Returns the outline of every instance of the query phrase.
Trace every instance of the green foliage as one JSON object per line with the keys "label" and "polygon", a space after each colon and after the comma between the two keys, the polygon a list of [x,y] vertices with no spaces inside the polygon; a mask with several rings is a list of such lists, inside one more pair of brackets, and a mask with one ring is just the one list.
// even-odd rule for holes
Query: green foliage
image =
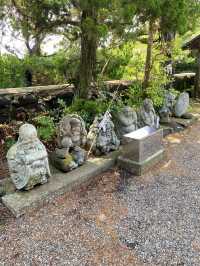
{"label": "green foliage", "polygon": [[33,1],[27,0],[16,0],[14,1],[7,1],[6,5],[8,8],[10,24],[12,25],[13,29],[21,33],[22,37],[24,38],[25,42],[29,55],[34,55],[41,56],[41,47],[42,43],[47,35],[56,33],[60,27],[68,25],[67,21],[71,20],[70,1],[58,0]]}
{"label": "green foliage", "polygon": [[7,136],[9,137],[6,137],[4,145],[6,153],[10,148],[12,147],[10,146],[12,146],[16,143],[15,139],[11,136]]}
{"label": "green foliage", "polygon": [[48,57],[42,57],[34,56],[30,57],[28,56],[24,59],[23,64],[24,69],[27,69],[32,72],[34,85],[49,85],[61,83],[66,83],[67,77],[71,78],[67,74],[67,67],[69,62],[67,56],[64,52],[60,52],[54,56]]}
{"label": "green foliage", "polygon": [[56,132],[56,128],[53,120],[52,117],[43,115],[42,115],[35,117],[33,121],[37,128],[38,136],[41,140],[46,141],[50,141],[54,139]]}
{"label": "green foliage", "polygon": [[141,105],[144,98],[143,90],[142,85],[142,83],[140,82],[134,82],[134,84],[129,88],[127,93],[126,95],[125,104],[126,104],[132,107],[136,107],[136,108],[140,106]]}
{"label": "green foliage", "polygon": [[98,115],[102,114],[107,110],[109,103],[101,99],[91,100],[75,99],[71,106],[67,107],[64,102],[65,101],[59,100],[60,109],[61,107],[63,114],[63,115],[75,113],[81,116],[85,122],[87,128],[91,125],[96,115]]}
{"label": "green foliage", "polygon": [[173,88],[171,88],[170,87],[169,92],[175,96],[177,98],[180,94],[180,92]]}
{"label": "green foliage", "polygon": [[17,87],[24,86],[25,82],[24,77],[24,70],[23,66],[22,61],[17,58],[17,57],[10,55],[2,55],[4,56],[0,56],[0,88],[4,88]]}
{"label": "green foliage", "polygon": [[151,78],[149,86],[146,91],[147,95],[147,97],[151,98],[153,102],[155,107],[158,108],[162,106],[164,98],[164,96],[163,92],[166,85],[170,83],[170,80],[164,70],[163,65],[165,58],[161,56],[157,62],[155,63],[154,64],[152,71],[152,78]]}
{"label": "green foliage", "polygon": [[79,50],[73,46],[66,51],[61,51],[53,56],[45,57],[31,56],[27,56],[23,59],[19,59],[15,56],[11,55],[4,55],[0,56],[0,88],[20,87],[27,86],[25,75],[27,70],[32,73],[33,83],[32,85],[46,85],[61,84],[73,81],[76,77],[78,66],[79,58]]}
{"label": "green foliage", "polygon": [[133,6],[135,8],[136,12],[139,17],[141,22],[145,23],[147,21],[151,20],[158,21],[160,25],[160,32],[165,33],[173,32],[177,32],[182,34],[185,32],[196,22],[199,15],[199,11],[200,5],[199,1],[193,0],[147,0],[137,0],[133,1],[131,0],[127,0],[123,2],[125,2],[127,8],[127,5]]}
{"label": "green foliage", "polygon": [[[196,60],[194,55],[188,50],[184,50],[183,51],[182,46],[186,39],[188,34],[181,37],[182,36],[177,36],[175,40],[173,41],[172,50],[172,54],[173,60],[175,63],[175,72],[177,73],[190,71],[193,72],[196,70]],[[190,36],[192,35],[190,32]]]}
{"label": "green foliage", "polygon": [[159,86],[161,85],[160,84],[159,81],[154,82],[156,83],[151,84],[151,85],[147,90],[147,94],[148,98],[152,99],[154,106],[157,108],[161,107],[163,104],[164,96],[163,92],[163,88]]}
{"label": "green foliage", "polygon": [[104,74],[104,79],[110,80],[111,79],[118,79],[135,80],[133,79],[139,80],[142,78],[144,70],[145,55],[144,50],[146,46],[138,42],[134,42],[130,41],[129,42],[125,42],[125,43],[118,47],[112,48],[113,47],[109,48],[99,51],[98,57],[101,62],[101,67],[102,69],[108,60],[108,64]]}

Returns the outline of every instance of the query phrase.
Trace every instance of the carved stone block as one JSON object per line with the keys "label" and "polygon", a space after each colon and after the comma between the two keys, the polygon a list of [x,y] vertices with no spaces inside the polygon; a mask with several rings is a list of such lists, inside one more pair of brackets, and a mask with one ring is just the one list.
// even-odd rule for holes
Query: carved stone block
{"label": "carved stone block", "polygon": [[163,129],[156,130],[156,129],[147,126],[128,134],[124,135],[124,143],[127,143],[123,147],[122,156],[119,157],[119,166],[127,171],[137,175],[140,175],[151,167],[156,163],[162,159],[164,150],[162,141],[163,139]]}

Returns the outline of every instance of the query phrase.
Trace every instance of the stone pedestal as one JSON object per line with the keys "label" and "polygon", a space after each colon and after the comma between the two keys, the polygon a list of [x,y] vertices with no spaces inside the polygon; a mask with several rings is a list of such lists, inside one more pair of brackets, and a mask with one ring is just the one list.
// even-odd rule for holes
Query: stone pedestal
{"label": "stone pedestal", "polygon": [[133,174],[137,175],[141,175],[153,166],[163,159],[164,150],[163,145],[163,129],[157,130],[148,126],[147,126],[128,134],[124,135],[124,142],[126,143],[123,147],[122,155],[118,159],[118,163],[119,167]]}

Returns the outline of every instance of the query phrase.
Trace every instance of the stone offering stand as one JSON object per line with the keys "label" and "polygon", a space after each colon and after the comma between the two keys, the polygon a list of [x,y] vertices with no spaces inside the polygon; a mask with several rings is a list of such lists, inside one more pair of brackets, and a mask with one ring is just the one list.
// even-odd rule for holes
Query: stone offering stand
{"label": "stone offering stand", "polygon": [[124,143],[126,143],[123,148],[122,156],[119,156],[118,163],[121,168],[133,174],[137,175],[141,175],[157,163],[162,160],[164,155],[163,138],[163,129],[157,130],[148,126],[145,127],[125,135],[124,136]]}

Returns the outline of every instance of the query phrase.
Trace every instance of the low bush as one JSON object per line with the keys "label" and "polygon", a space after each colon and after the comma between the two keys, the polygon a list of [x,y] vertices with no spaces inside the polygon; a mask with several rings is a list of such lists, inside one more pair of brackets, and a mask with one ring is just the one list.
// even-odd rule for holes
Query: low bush
{"label": "low bush", "polygon": [[104,113],[107,109],[109,105],[109,103],[100,99],[92,100],[75,99],[72,104],[71,106],[67,107],[64,102],[65,101],[59,100],[60,109],[61,107],[62,111],[62,114],[65,115],[73,113],[75,113],[81,116],[85,122],[88,129],[90,125],[91,125],[96,115],[99,115]]}
{"label": "low bush", "polygon": [[56,134],[56,129],[53,118],[49,116],[41,115],[39,115],[33,119],[33,123],[34,123],[37,129],[38,135],[39,138],[44,141],[49,141],[53,140]]}

